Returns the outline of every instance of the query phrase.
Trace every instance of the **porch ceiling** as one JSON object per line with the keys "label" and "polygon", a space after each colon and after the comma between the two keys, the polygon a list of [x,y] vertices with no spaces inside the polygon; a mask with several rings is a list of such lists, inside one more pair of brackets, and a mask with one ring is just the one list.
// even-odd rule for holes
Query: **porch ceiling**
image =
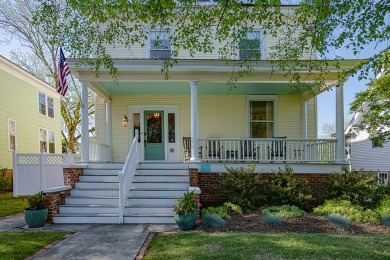
{"label": "porch ceiling", "polygon": [[[164,82],[95,82],[110,95],[114,94],[125,95],[148,94],[190,94],[190,87],[189,82],[175,82],[168,81]],[[289,83],[275,83],[265,82],[263,83],[236,83],[236,87],[230,93],[234,95],[242,95],[261,94],[265,95],[282,94],[290,93],[292,89]],[[228,94],[229,92],[229,88],[227,84],[223,82],[198,82],[198,94]],[[302,89],[301,94],[303,92],[308,89]]]}

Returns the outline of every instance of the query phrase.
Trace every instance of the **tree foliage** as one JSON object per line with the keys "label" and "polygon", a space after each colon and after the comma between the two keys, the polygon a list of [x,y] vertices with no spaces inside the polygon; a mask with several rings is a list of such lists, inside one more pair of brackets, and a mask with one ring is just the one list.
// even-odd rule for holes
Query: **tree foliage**
{"label": "tree foliage", "polygon": [[[21,50],[15,50],[11,52],[11,60],[32,74],[54,87],[57,74],[57,60],[59,47],[61,43],[60,39],[56,34],[50,33],[45,33],[45,29],[49,24],[43,24],[34,22],[34,17],[40,6],[38,2],[34,0],[24,0],[6,1],[0,0],[0,27],[5,31],[7,38],[3,39],[3,42],[10,42],[14,38],[20,41],[22,46],[28,48],[29,53],[22,52]],[[79,83],[68,80],[69,89],[66,97],[61,98],[62,129],[61,134],[65,141],[66,148],[74,152],[76,148],[74,145],[81,138],[79,127],[81,122],[80,107],[81,105],[80,96],[78,92]],[[90,117],[94,112],[92,91],[89,95],[89,101],[88,106]],[[59,16],[51,16],[50,25],[54,28],[59,21]],[[90,125],[90,132],[94,133],[94,127]]]}

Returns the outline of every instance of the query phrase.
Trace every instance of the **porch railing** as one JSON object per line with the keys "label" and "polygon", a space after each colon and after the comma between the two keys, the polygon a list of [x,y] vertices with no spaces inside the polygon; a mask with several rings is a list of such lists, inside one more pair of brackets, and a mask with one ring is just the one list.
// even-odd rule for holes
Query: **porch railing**
{"label": "porch railing", "polygon": [[199,156],[202,161],[229,162],[334,162],[336,158],[336,139],[297,139],[275,138],[264,139],[262,138],[199,138]]}
{"label": "porch railing", "polygon": [[132,143],[123,168],[121,172],[120,171],[118,175],[119,183],[119,203],[118,207],[119,223],[123,223],[124,210],[126,202],[134,174],[139,162],[138,161],[139,156],[138,153],[138,138],[139,134],[138,130],[135,130],[135,136]]}

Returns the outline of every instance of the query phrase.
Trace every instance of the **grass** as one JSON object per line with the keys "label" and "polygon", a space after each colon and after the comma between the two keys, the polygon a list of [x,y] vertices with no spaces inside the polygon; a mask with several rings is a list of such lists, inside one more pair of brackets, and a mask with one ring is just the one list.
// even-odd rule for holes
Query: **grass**
{"label": "grass", "polygon": [[0,232],[0,259],[24,259],[27,257],[32,255],[47,245],[64,236],[69,233],[63,232],[36,232]]}
{"label": "grass", "polygon": [[390,259],[390,235],[341,235],[288,233],[278,234],[240,233],[221,233],[189,232],[156,236],[152,241],[143,259]]}
{"label": "grass", "polygon": [[23,197],[13,197],[13,196],[12,192],[8,192],[4,193],[0,193],[0,217],[3,217],[16,214],[18,213],[22,213],[25,207],[26,208],[27,206],[27,202],[23,201]]}

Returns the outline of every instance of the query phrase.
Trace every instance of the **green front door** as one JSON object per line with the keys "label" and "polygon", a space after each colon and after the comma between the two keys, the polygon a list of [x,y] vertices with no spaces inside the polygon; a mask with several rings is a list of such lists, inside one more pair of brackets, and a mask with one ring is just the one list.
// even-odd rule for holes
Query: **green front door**
{"label": "green front door", "polygon": [[145,160],[165,160],[165,155],[164,132],[164,111],[144,111],[144,117],[145,121],[144,123],[146,132],[145,133]]}

